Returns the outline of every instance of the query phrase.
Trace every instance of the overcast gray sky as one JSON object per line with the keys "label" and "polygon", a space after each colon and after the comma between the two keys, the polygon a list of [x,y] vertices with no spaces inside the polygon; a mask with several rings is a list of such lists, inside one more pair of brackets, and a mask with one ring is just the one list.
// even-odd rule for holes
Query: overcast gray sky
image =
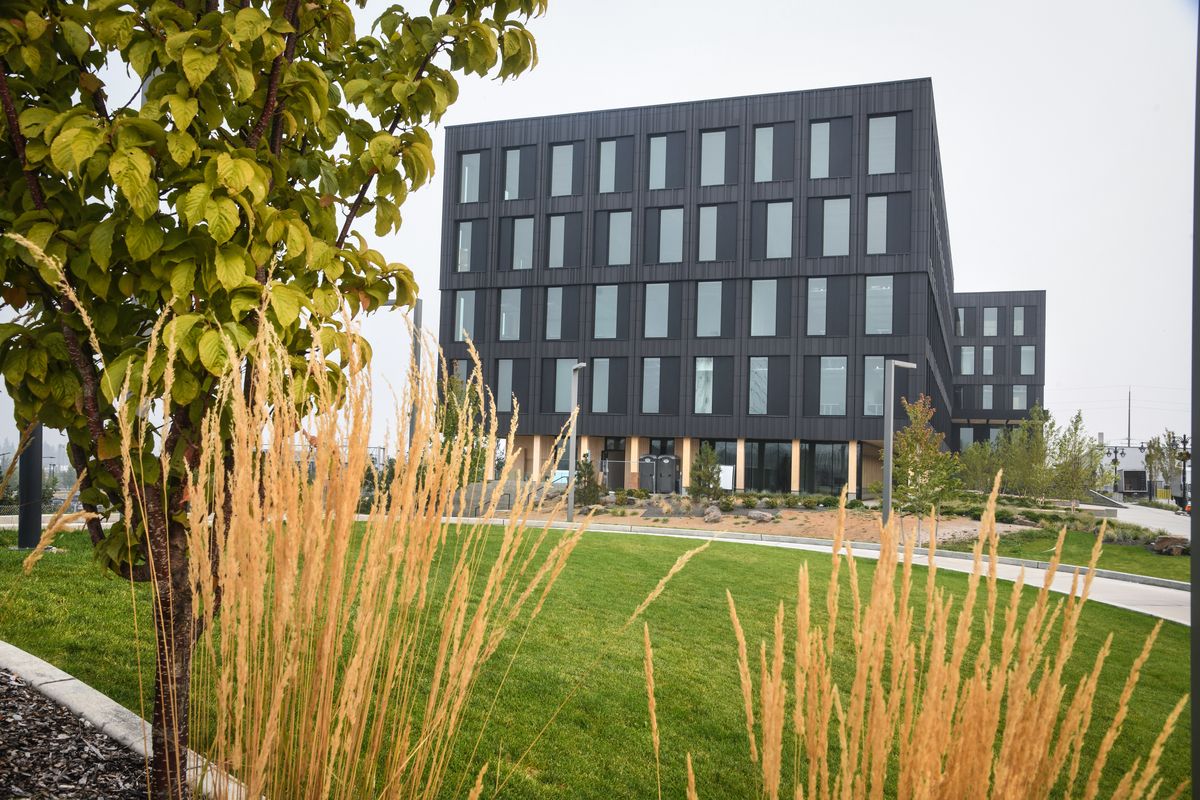
{"label": "overcast gray sky", "polygon": [[[933,82],[957,290],[1046,289],[1047,297],[1046,404],[1060,421],[1082,408],[1088,428],[1112,438],[1126,436],[1126,389],[1133,391],[1132,438],[1145,439],[1168,427],[1186,431],[1190,413],[1192,176],[1197,24],[1196,2],[1016,2],[988,6],[959,0],[741,3],[665,0],[551,0],[548,15],[529,24],[538,39],[540,66],[514,82],[463,79],[460,99],[442,122],[449,124],[923,77]],[[425,299],[426,326],[436,328],[441,175],[404,205],[404,228],[376,244],[389,258],[412,266]],[[407,354],[401,319],[385,314],[368,323],[365,332],[375,346],[377,386],[402,384]],[[363,32],[386,0],[357,12]],[[435,130],[435,153],[442,158],[442,136]],[[5,428],[11,428],[11,410],[2,409]]]}

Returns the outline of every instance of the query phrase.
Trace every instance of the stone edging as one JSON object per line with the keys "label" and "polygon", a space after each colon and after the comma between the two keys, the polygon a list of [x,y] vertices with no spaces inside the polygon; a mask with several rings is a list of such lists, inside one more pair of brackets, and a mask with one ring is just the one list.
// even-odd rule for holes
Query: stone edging
{"label": "stone edging", "polygon": [[[730,531],[625,525],[605,523],[587,526],[589,531],[600,532],[652,534],[697,538],[797,544],[831,549],[831,540],[825,539]],[[1149,586],[1191,592],[1190,582],[1103,569],[1096,569],[1095,576],[1104,578]],[[1048,569],[1050,562],[998,556],[997,563],[1029,568]],[[444,521],[454,523],[503,525],[508,523],[507,518],[445,517]],[[554,521],[526,520],[527,527],[547,527],[575,529],[582,523],[570,523],[560,520]],[[973,560],[973,553],[938,549],[935,555],[958,559]],[[878,551],[881,545],[871,542],[851,542],[852,548],[865,551]],[[928,548],[918,547],[913,550],[916,555],[928,555]],[[1074,566],[1083,569],[1082,565],[1060,565],[1060,571]],[[982,561],[987,564],[989,559],[985,556]]]}
{"label": "stone edging", "polygon": [[[11,671],[43,695],[87,721],[98,730],[145,759],[150,751],[150,725],[139,716],[97,690],[49,663],[0,639],[0,669]],[[244,800],[244,787],[194,752],[188,750],[188,783],[194,786],[199,782],[203,796],[217,800]]]}

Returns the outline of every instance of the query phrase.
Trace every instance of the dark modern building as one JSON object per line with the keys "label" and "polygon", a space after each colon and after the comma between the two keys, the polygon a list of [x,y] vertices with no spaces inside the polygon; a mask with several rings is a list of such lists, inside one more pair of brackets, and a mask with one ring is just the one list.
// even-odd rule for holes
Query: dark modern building
{"label": "dark modern building", "polygon": [[[897,372],[897,397],[928,393],[937,409],[935,423],[955,446],[968,429],[977,439],[1023,415],[1014,386],[1024,386],[1026,407],[1040,399],[1043,376],[1044,293],[955,294],[931,81],[907,81],[448,127],[443,225],[441,340],[448,359],[465,360],[469,336],[480,353],[504,425],[509,424],[513,398],[519,405],[519,454],[525,471],[546,457],[570,410],[571,366],[583,361],[579,396],[581,449],[602,467],[609,486],[637,485],[640,456],[677,455],[685,487],[691,458],[705,440],[715,446],[732,488],[780,491],[861,492],[881,477],[884,358],[915,361],[917,370]],[[992,347],[992,407],[984,413],[982,371],[959,375],[968,348]],[[985,333],[983,316],[1001,308],[995,335]],[[1025,368],[1031,346],[1034,374]]]}

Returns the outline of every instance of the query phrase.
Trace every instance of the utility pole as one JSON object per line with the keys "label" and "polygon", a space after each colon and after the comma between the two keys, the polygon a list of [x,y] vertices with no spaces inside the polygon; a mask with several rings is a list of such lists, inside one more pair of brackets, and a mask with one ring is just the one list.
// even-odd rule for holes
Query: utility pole
{"label": "utility pole", "polygon": [[895,390],[894,383],[894,371],[897,366],[908,369],[916,369],[916,363],[887,359],[885,363],[884,412],[883,492],[881,507],[883,524],[888,524],[891,511],[893,455]]}
{"label": "utility pole", "polygon": [[[414,372],[419,376],[421,369],[421,357],[422,343],[421,339],[422,321],[422,301],[419,297],[415,302],[413,317],[413,324],[411,332],[412,340],[412,356],[414,364]],[[417,399],[414,393],[410,411],[409,434],[408,441],[410,455],[411,453],[413,440],[415,436]],[[412,386],[410,392],[416,387]]]}
{"label": "utility pole", "polygon": [[571,427],[568,450],[568,484],[566,522],[572,522],[574,514],[575,486],[576,458],[576,442],[578,422],[578,382],[580,371],[586,367],[586,363],[578,362],[571,369],[571,384],[570,405],[571,413],[575,415]]}
{"label": "utility pole", "polygon": [[1127,447],[1131,447],[1131,387],[1129,387],[1127,395]]}

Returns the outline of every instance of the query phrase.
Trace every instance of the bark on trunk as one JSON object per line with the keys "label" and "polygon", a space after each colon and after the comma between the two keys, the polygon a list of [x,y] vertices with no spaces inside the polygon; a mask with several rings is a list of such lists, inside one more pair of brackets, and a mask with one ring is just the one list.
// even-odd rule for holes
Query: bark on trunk
{"label": "bark on trunk", "polygon": [[[189,727],[190,671],[194,640],[192,601],[188,579],[186,546],[182,526],[168,525],[151,523],[149,539],[153,569],[153,600],[155,608],[156,650],[156,674],[152,725],[151,796],[155,800],[183,800],[188,797],[186,762]],[[151,512],[148,517],[158,516]]]}

